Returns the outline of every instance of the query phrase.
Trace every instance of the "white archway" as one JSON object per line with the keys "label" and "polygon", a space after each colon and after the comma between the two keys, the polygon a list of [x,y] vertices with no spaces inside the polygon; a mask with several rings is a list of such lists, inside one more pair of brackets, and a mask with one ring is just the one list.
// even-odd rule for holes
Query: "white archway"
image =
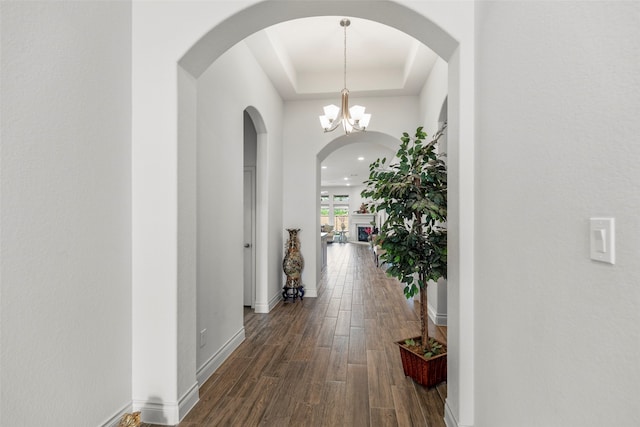
{"label": "white archway", "polygon": [[[376,145],[385,147],[389,150],[387,158],[391,159],[396,153],[399,140],[386,133],[374,131],[361,132],[338,136],[325,145],[317,154],[316,158],[315,173],[317,180],[315,184],[316,192],[316,205],[315,210],[317,218],[315,223],[320,224],[321,199],[320,195],[321,191],[321,177],[322,173],[321,166],[322,162],[331,154],[348,145],[363,143],[370,145]],[[317,270],[319,276],[322,272],[321,261],[321,253],[317,252],[316,259],[318,265]],[[366,156],[366,152],[361,153]]]}
{"label": "white archway", "polygon": [[318,162],[320,163],[327,158],[328,155],[346,145],[364,142],[377,144],[385,146],[395,153],[397,149],[399,141],[399,137],[395,137],[382,132],[370,131],[354,133],[348,135],[341,135],[337,137],[324,146],[317,154]]}
{"label": "white archway", "polygon": [[[449,63],[449,132],[450,190],[456,197],[450,197],[449,284],[450,291],[449,312],[453,314],[449,327],[449,396],[447,400],[447,417],[450,425],[473,425],[473,329],[474,165],[473,124],[474,112],[473,4],[427,4],[398,1],[354,1],[332,2],[313,0],[308,1],[262,1],[244,8],[216,9],[216,4],[180,4],[180,14],[173,14],[175,5],[137,4],[134,17],[144,27],[142,36],[134,38],[134,52],[143,48],[148,55],[134,56],[138,62],[134,63],[133,149],[134,199],[134,270],[133,279],[135,312],[133,334],[133,390],[134,406],[139,408],[160,407],[168,422],[172,423],[184,416],[198,395],[194,362],[195,337],[194,292],[195,284],[190,274],[174,274],[178,270],[190,269],[189,250],[175,250],[184,230],[190,230],[189,215],[178,214],[182,222],[175,228],[170,213],[151,224],[146,220],[156,212],[174,212],[186,209],[177,202],[184,201],[183,191],[188,191],[188,162],[191,156],[181,156],[185,163],[178,171],[178,185],[171,170],[162,169],[180,152],[190,153],[191,142],[195,141],[191,111],[195,102],[196,79],[228,48],[252,33],[282,21],[304,17],[336,14],[364,18],[395,27],[427,45]],[[203,35],[194,30],[194,22],[203,23],[206,9],[219,11],[211,15],[216,27]],[[165,119],[173,112],[179,115],[178,133]],[[145,161],[145,153],[155,153],[163,160],[155,165]],[[159,299],[149,304],[143,296],[158,292]],[[158,70],[149,81],[144,81],[149,69]],[[161,52],[153,48],[166,42],[168,50]],[[165,34],[167,26],[173,24],[174,34]],[[177,49],[183,53],[175,70]],[[159,100],[150,111],[147,107],[155,99]],[[164,191],[170,197],[156,197]],[[157,328],[168,328],[159,334]]]}

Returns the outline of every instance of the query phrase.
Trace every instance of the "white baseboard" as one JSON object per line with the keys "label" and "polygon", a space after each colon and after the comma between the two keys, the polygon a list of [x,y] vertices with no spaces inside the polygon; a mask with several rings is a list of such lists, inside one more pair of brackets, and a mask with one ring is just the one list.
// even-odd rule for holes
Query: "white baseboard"
{"label": "white baseboard", "polygon": [[457,422],[452,412],[447,400],[445,400],[444,413],[444,420],[447,427],[459,427]]}
{"label": "white baseboard", "polygon": [[282,299],[281,293],[279,290],[268,302],[264,303],[256,303],[254,307],[255,313],[266,314],[270,312]]}
{"label": "white baseboard", "polygon": [[181,422],[189,412],[199,401],[199,385],[196,381],[179,400],[179,418]]}
{"label": "white baseboard", "polygon": [[100,427],[117,427],[123,415],[127,414],[132,412],[132,404],[129,402],[112,416],[109,420],[100,425]]}
{"label": "white baseboard", "polygon": [[122,419],[123,415],[137,411],[142,411],[142,420],[146,423],[150,423],[164,425],[177,425],[195,405],[199,401],[198,390],[198,384],[196,382],[183,396],[178,403],[158,402],[142,401],[138,400],[127,404],[108,420],[99,427],[117,427]]}
{"label": "white baseboard", "polygon": [[445,423],[447,427],[473,427],[473,425],[471,424],[459,424],[450,407],[448,399],[445,399],[445,403],[444,410],[445,408],[444,419]]}
{"label": "white baseboard", "polygon": [[270,312],[270,302],[264,303],[255,302],[254,309],[255,313],[257,313],[266,314]]}
{"label": "white baseboard", "polygon": [[274,308],[276,307],[278,303],[282,300],[281,292],[280,291],[276,294],[269,300],[268,307],[269,312]]}
{"label": "white baseboard", "polygon": [[177,425],[179,422],[179,407],[178,402],[162,402],[142,400],[133,400],[133,411],[141,411],[141,417],[143,422],[146,423],[171,426]]}
{"label": "white baseboard", "polygon": [[198,388],[198,383],[194,383],[178,402],[164,402],[136,400],[133,401],[133,411],[141,411],[141,417],[143,422],[152,424],[174,426],[178,424],[195,405],[199,401]]}
{"label": "white baseboard", "polygon": [[200,385],[204,384],[209,377],[214,373],[229,356],[245,339],[245,331],[243,327],[229,340],[206,362],[197,371],[197,380]]}
{"label": "white baseboard", "polygon": [[437,313],[433,307],[429,304],[428,305],[428,312],[429,318],[433,321],[435,325],[443,326],[447,326],[447,317],[446,313]]}
{"label": "white baseboard", "polygon": [[[282,294],[280,290],[270,299],[268,303],[260,303],[256,302],[254,310],[257,313],[265,314],[270,312],[276,305],[282,301]],[[306,288],[304,290],[304,298],[309,297],[313,298],[317,297],[317,289],[310,290]]]}
{"label": "white baseboard", "polygon": [[99,427],[116,427],[124,414],[136,411],[141,411],[142,415],[142,421],[146,423],[172,426],[177,425],[199,401],[199,384],[203,384],[213,373],[245,339],[245,334],[243,327],[215,354],[213,355],[197,373],[197,381],[185,392],[178,402],[165,402],[153,400],[135,400],[131,403],[126,405],[106,422]]}

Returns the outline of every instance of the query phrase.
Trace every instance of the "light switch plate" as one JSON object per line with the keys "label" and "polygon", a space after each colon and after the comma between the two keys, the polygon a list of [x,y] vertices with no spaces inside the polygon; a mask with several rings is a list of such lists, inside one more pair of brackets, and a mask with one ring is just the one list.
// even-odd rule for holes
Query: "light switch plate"
{"label": "light switch plate", "polygon": [[602,262],[613,264],[615,264],[615,218],[590,218],[590,253],[591,259]]}

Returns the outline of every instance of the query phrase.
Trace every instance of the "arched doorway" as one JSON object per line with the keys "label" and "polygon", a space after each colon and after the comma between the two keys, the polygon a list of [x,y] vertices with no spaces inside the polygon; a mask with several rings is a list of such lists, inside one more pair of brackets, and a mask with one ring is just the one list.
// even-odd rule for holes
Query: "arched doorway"
{"label": "arched doorway", "polygon": [[[363,183],[369,177],[369,165],[378,158],[384,157],[390,159],[394,157],[398,139],[381,132],[369,131],[365,132],[339,136],[329,143],[318,153],[317,158],[318,167],[327,167],[326,163],[330,163],[329,170],[319,169],[321,182],[319,188],[320,192],[315,199],[319,201],[320,226],[324,223],[330,224],[333,236],[331,243],[361,242],[357,227],[370,226],[371,222],[377,218],[377,214],[358,215],[354,214],[365,200],[360,196],[361,191],[365,188]],[[346,162],[355,162],[359,155],[363,162],[351,165],[349,176],[340,176],[340,181],[336,180],[336,174],[331,169],[336,166],[343,172],[339,165],[343,164],[345,155],[349,158]]]}
{"label": "arched doorway", "polygon": [[[180,238],[180,233],[162,221],[145,224],[149,211],[176,208],[178,197],[158,200],[144,196],[146,188],[155,194],[156,187],[171,181],[171,172],[158,167],[144,170],[145,162],[140,160],[146,150],[162,150],[169,163],[176,150],[171,126],[153,119],[154,114],[143,110],[140,101],[153,94],[161,100],[157,107],[165,113],[177,110],[183,131],[178,130],[178,147],[195,137],[188,131],[191,121],[183,108],[175,108],[179,104],[193,105],[197,97],[195,93],[196,80],[217,57],[232,45],[255,31],[285,20],[317,15],[343,15],[361,17],[399,28],[432,48],[449,63],[449,145],[452,179],[449,187],[459,195],[450,207],[450,269],[449,286],[456,289],[451,297],[457,316],[456,324],[449,324],[450,344],[450,377],[448,410],[452,421],[471,426],[473,418],[473,159],[473,27],[473,4],[466,7],[443,5],[434,7],[416,4],[410,9],[397,2],[370,2],[369,8],[361,1],[332,2],[314,1],[306,2],[267,1],[231,11],[219,10],[222,20],[204,36],[183,23],[178,34],[187,33],[192,45],[181,58],[177,72],[158,73],[151,83],[154,89],[161,82],[159,91],[148,90],[139,67],[134,67],[135,92],[134,113],[134,295],[161,292],[161,308],[177,308],[172,315],[159,314],[157,303],[137,306],[134,321],[133,397],[142,408],[151,396],[157,396],[176,412],[167,418],[169,422],[179,419],[192,400],[196,367],[193,366],[195,337],[190,338],[195,328],[194,300],[183,296],[192,295],[196,283],[188,278],[173,274],[171,270],[180,256],[171,249],[171,243]],[[134,49],[145,49],[146,42],[150,44],[151,57],[143,60],[153,63],[158,55],[162,70],[172,62],[151,47],[170,38],[161,33],[167,29],[165,25],[148,31],[151,37],[135,38]],[[168,22],[188,21],[189,16],[202,21],[200,8],[214,5],[183,5],[180,16],[171,17]],[[154,319],[162,316],[162,324],[177,325],[172,334],[155,334],[156,323],[144,319]],[[148,147],[138,135],[154,126],[158,128],[152,133],[158,137],[154,147]],[[156,5],[139,5],[135,17],[142,20],[147,12],[154,17]],[[168,239],[157,238],[147,243],[144,238],[158,231]],[[158,351],[168,356],[155,359],[154,366],[144,366]],[[168,265],[167,275],[146,265]],[[441,28],[453,27],[458,40]],[[160,252],[154,243],[158,241],[169,246]],[[176,73],[178,77],[178,99],[169,93],[175,94]],[[270,237],[282,239],[269,229]],[[166,374],[157,376],[158,372],[166,368]],[[137,177],[146,173],[150,174],[142,180]]]}

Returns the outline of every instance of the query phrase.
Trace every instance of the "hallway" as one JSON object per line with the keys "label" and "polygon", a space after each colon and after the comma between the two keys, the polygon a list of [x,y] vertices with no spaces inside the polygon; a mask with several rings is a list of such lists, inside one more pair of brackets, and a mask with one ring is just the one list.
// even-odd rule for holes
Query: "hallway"
{"label": "hallway", "polygon": [[[413,301],[406,301],[399,282],[386,276],[382,269],[376,267],[368,244],[334,244],[328,246],[328,265],[322,276],[318,297],[292,303],[281,303],[269,314],[257,314],[245,308],[246,340],[200,389],[200,401],[178,427],[227,426],[418,426],[444,427],[443,403],[446,392],[445,383],[433,389],[425,389],[404,376],[395,341],[419,334],[419,325]],[[432,326],[431,333],[446,341],[446,328]]]}

